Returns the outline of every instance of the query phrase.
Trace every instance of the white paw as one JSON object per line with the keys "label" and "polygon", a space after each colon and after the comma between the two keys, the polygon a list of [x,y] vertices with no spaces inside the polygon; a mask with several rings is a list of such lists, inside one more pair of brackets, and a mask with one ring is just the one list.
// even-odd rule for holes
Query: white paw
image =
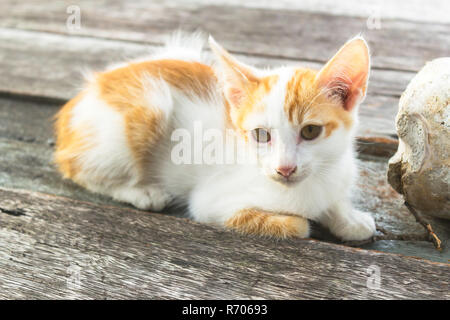
{"label": "white paw", "polygon": [[150,205],[143,209],[145,209],[157,211],[159,211],[163,210],[173,199],[171,195],[163,190],[159,188],[154,187],[150,187],[146,189],[146,191],[151,201]]}
{"label": "white paw", "polygon": [[348,218],[345,224],[341,224],[340,227],[335,229],[334,233],[343,240],[349,241],[352,240],[363,240],[367,239],[371,237],[375,234],[376,230],[375,222],[372,216],[368,213],[357,210],[353,210],[352,214]]}
{"label": "white paw", "polygon": [[116,190],[113,194],[113,198],[117,200],[129,203],[138,208],[144,210],[156,211],[160,211],[166,207],[172,200],[171,195],[164,191],[159,188],[151,186],[153,187],[139,188],[123,188]]}

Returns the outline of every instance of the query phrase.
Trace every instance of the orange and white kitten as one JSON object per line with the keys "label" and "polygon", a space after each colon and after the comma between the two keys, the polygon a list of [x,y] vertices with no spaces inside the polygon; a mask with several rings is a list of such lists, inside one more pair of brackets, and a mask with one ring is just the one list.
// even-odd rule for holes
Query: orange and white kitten
{"label": "orange and white kitten", "polygon": [[[81,93],[66,104],[57,115],[56,128],[57,139],[55,160],[62,174],[88,189],[134,205],[139,208],[158,211],[170,204],[187,205],[191,216],[197,221],[225,226],[242,232],[280,237],[292,236],[309,237],[308,218],[328,227],[332,233],[344,240],[359,240],[371,237],[375,231],[375,223],[370,214],[352,208],[349,195],[355,174],[355,159],[353,145],[358,106],[365,96],[370,68],[368,46],[360,36],[348,41],[320,71],[297,67],[283,67],[267,70],[261,70],[239,62],[210,38],[209,43],[217,63],[211,66],[203,57],[202,40],[198,35],[184,36],[178,34],[159,52],[147,59],[130,62],[93,75]],[[215,154],[232,160],[235,152],[243,151],[239,161],[209,161],[205,154],[215,136]]]}

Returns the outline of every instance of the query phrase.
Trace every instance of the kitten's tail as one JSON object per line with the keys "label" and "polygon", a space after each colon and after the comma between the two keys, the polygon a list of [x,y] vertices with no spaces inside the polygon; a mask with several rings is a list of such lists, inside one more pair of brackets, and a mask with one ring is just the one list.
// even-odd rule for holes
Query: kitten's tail
{"label": "kitten's tail", "polygon": [[206,42],[206,35],[199,31],[193,33],[189,33],[179,30],[173,33],[169,36],[167,38],[164,46],[156,50],[154,54],[152,55],[152,59],[173,59],[191,61],[202,62],[202,63],[206,62],[203,52],[203,48]]}

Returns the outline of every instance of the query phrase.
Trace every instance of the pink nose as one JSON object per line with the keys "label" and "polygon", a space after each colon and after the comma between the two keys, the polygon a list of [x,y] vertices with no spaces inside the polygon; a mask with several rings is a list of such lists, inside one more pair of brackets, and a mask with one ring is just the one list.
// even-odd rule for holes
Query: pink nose
{"label": "pink nose", "polygon": [[278,174],[284,176],[286,178],[290,177],[297,169],[297,166],[287,166],[285,167],[281,167],[276,170]]}

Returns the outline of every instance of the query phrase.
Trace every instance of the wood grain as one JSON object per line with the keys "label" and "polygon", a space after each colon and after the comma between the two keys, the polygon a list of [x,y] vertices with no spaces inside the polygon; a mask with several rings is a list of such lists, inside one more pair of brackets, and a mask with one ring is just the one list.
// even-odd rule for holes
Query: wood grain
{"label": "wood grain", "polygon": [[[424,232],[402,205],[402,198],[386,183],[386,158],[396,149],[394,121],[399,96],[415,73],[428,60],[450,53],[449,23],[434,23],[400,20],[382,19],[381,29],[368,30],[365,15],[307,12],[291,7],[263,8],[259,5],[232,5],[195,0],[189,3],[170,2],[112,0],[107,3],[87,0],[64,1],[2,0],[0,17],[0,169],[0,299],[46,299],[76,298],[95,299],[128,298],[176,298],[215,299],[258,298],[281,299],[323,298],[340,299],[386,299],[399,298],[422,299],[449,299],[450,253],[450,223],[433,219],[432,224],[444,241],[444,250],[437,252],[430,243],[421,240]],[[331,243],[338,242],[314,225],[313,236],[328,242],[305,240],[273,241],[268,239],[248,237],[181,218],[183,210],[173,210],[174,215],[143,212],[94,194],[60,178],[51,161],[53,144],[51,118],[60,105],[79,90],[84,70],[99,70],[112,63],[145,55],[162,42],[165,35],[178,27],[188,30],[201,29],[212,34],[242,60],[260,66],[295,64],[318,68],[352,35],[363,31],[372,49],[373,67],[368,97],[361,109],[359,179],[352,196],[356,208],[371,212],[379,226],[394,234],[407,234],[412,241],[383,241],[366,245],[370,249],[408,254],[446,263],[435,263],[422,259],[351,248]],[[78,5],[81,10],[81,30],[70,30],[66,24],[68,5]],[[367,288],[368,268],[374,266],[380,269],[381,285],[378,290]],[[65,198],[27,191],[12,190],[4,187],[28,189],[71,198]]]}
{"label": "wood grain", "polygon": [[[367,39],[371,47],[373,67],[378,68],[418,71],[426,61],[449,54],[450,41],[448,24],[384,19],[380,29],[367,29],[367,18],[342,16],[285,9],[273,10],[265,9],[189,3],[166,4],[162,2],[114,0],[108,1],[107,5],[100,1],[76,0],[38,2],[31,0],[3,0],[0,15],[0,26],[68,34],[74,34],[156,44],[162,42],[165,35],[177,28],[188,30],[200,29],[211,34],[226,47],[235,52],[247,54],[299,59],[324,62],[344,43],[353,36],[362,32]],[[77,5],[81,11],[81,28],[77,30],[67,27],[66,22],[69,15],[66,11],[70,5]]]}
{"label": "wood grain", "polygon": [[[73,298],[102,299],[108,298],[219,299],[293,299],[316,298],[345,299],[390,299],[394,298],[437,299],[450,299],[448,284],[450,265],[330,244],[309,240],[296,240],[277,242],[261,238],[251,238],[210,226],[201,225],[185,219],[121,208],[98,206],[92,204],[25,191],[16,191],[0,188],[0,242],[8,244],[0,246],[0,298],[27,298],[50,299]],[[380,289],[368,289],[367,284],[369,274],[367,269],[372,266],[379,268],[381,280]]]}
{"label": "wood grain", "polygon": [[[435,22],[450,23],[450,17],[446,14],[450,9],[450,2],[443,0],[428,0],[425,6],[423,0],[409,0],[407,5],[401,1],[367,0],[352,0],[340,1],[330,0],[312,1],[306,0],[302,1],[294,0],[280,0],[276,1],[268,0],[247,0],[244,2],[240,0],[217,0],[213,3],[217,5],[232,6],[238,8],[242,7],[259,8],[274,10],[286,9],[292,11],[304,11],[317,13],[318,12],[330,15],[350,16],[367,18],[372,15],[379,14],[381,22],[386,19],[393,19],[437,23]],[[189,4],[210,4],[211,0],[189,0]],[[180,4],[180,0],[164,0],[166,4],[176,5]]]}

